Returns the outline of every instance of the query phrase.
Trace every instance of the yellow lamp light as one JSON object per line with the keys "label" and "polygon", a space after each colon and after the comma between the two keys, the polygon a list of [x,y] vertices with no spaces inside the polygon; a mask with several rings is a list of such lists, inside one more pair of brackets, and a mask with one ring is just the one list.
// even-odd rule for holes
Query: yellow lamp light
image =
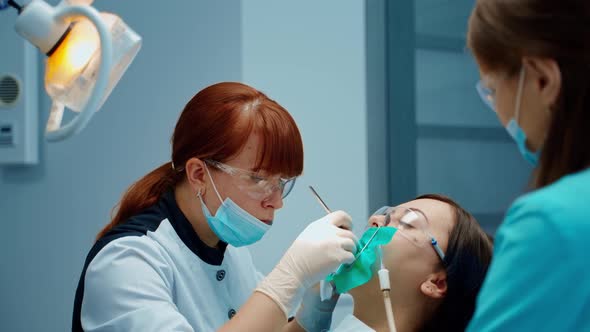
{"label": "yellow lamp light", "polygon": [[76,24],[75,28],[70,31],[63,40],[61,44],[47,60],[46,65],[45,81],[47,84],[68,87],[75,78],[81,73],[83,69],[89,62],[93,54],[95,54],[101,45],[97,34],[92,24],[89,21],[85,20]]}

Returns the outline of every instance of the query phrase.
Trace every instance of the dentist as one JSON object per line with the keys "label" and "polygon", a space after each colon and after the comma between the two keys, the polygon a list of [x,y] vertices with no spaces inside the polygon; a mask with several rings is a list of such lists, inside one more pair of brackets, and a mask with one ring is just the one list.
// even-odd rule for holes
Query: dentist
{"label": "dentist", "polygon": [[210,86],[197,93],[186,105],[177,123],[171,140],[172,152],[171,160],[151,172],[132,185],[123,196],[110,223],[101,231],[85,262],[76,293],[72,326],[73,331],[274,331],[295,326],[296,321],[286,323],[305,291],[343,263],[352,262],[356,248],[349,215],[343,212],[334,212],[310,224],[297,238],[268,276],[264,277],[256,270],[247,246],[260,240],[273,223],[275,210],[280,209],[303,168],[303,146],[299,131],[293,119],[284,108],[261,92],[244,84],[224,82]]}

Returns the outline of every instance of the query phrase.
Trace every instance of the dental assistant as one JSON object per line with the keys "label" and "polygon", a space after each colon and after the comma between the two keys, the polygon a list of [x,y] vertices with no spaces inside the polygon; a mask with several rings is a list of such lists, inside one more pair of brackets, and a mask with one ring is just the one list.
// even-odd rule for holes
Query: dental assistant
{"label": "dental assistant", "polygon": [[350,217],[342,211],[334,212],[308,225],[297,238],[268,276],[264,277],[256,270],[247,247],[261,239],[274,221],[274,214],[282,205],[303,168],[303,147],[299,131],[293,119],[284,108],[261,92],[245,84],[226,82],[204,88],[188,102],[178,120],[172,138],[172,161],[160,166],[133,184],[122,197],[112,221],[101,231],[85,262],[75,296],[72,331],[274,331],[295,326],[296,322],[287,323],[287,319],[302,298],[305,291],[343,263],[352,262],[356,248]]}
{"label": "dental assistant", "polygon": [[535,167],[533,190],[515,201],[509,210],[497,233],[492,263],[477,302],[475,314],[467,330],[476,332],[503,331],[590,331],[590,266],[587,255],[590,232],[590,2],[579,0],[477,0],[469,21],[468,44],[478,62],[481,78],[478,89],[484,101],[495,110],[500,120],[514,139],[522,156]]}

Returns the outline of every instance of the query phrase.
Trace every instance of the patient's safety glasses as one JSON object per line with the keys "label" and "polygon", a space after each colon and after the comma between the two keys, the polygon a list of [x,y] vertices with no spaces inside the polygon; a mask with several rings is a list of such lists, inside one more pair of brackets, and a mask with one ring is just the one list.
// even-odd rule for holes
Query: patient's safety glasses
{"label": "patient's safety glasses", "polygon": [[373,213],[373,216],[385,216],[384,226],[392,226],[398,228],[397,232],[402,236],[418,247],[432,246],[436,253],[441,258],[439,259],[444,260],[445,255],[438,243],[430,231],[430,225],[426,216],[418,209],[402,207],[394,207],[384,206]]}

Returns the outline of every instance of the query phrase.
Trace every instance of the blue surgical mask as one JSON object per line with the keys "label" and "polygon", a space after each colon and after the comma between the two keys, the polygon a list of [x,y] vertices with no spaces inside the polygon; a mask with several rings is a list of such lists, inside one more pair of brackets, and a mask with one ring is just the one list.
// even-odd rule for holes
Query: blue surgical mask
{"label": "blue surgical mask", "polygon": [[506,129],[510,135],[515,141],[522,156],[526,160],[532,165],[536,167],[538,164],[540,154],[540,150],[536,152],[532,152],[527,148],[526,143],[527,138],[524,131],[517,123],[514,119],[511,119],[507,125]]}
{"label": "blue surgical mask", "polygon": [[518,123],[520,108],[523,86],[525,75],[525,67],[523,66],[521,70],[520,75],[518,89],[516,99],[515,112],[515,116],[507,123],[506,130],[515,141],[521,154],[531,165],[535,166],[539,165],[538,164],[540,153],[540,148],[536,153],[529,150],[526,144],[527,138],[526,134],[522,128]]}
{"label": "blue surgical mask", "polygon": [[219,239],[235,247],[239,247],[252,244],[260,240],[270,228],[270,225],[266,224],[250,214],[230,199],[229,197],[223,200],[220,195],[207,168],[205,168],[213,185],[214,190],[221,203],[214,216],[212,216],[199,193],[198,197],[201,203],[202,210],[209,225]]}

